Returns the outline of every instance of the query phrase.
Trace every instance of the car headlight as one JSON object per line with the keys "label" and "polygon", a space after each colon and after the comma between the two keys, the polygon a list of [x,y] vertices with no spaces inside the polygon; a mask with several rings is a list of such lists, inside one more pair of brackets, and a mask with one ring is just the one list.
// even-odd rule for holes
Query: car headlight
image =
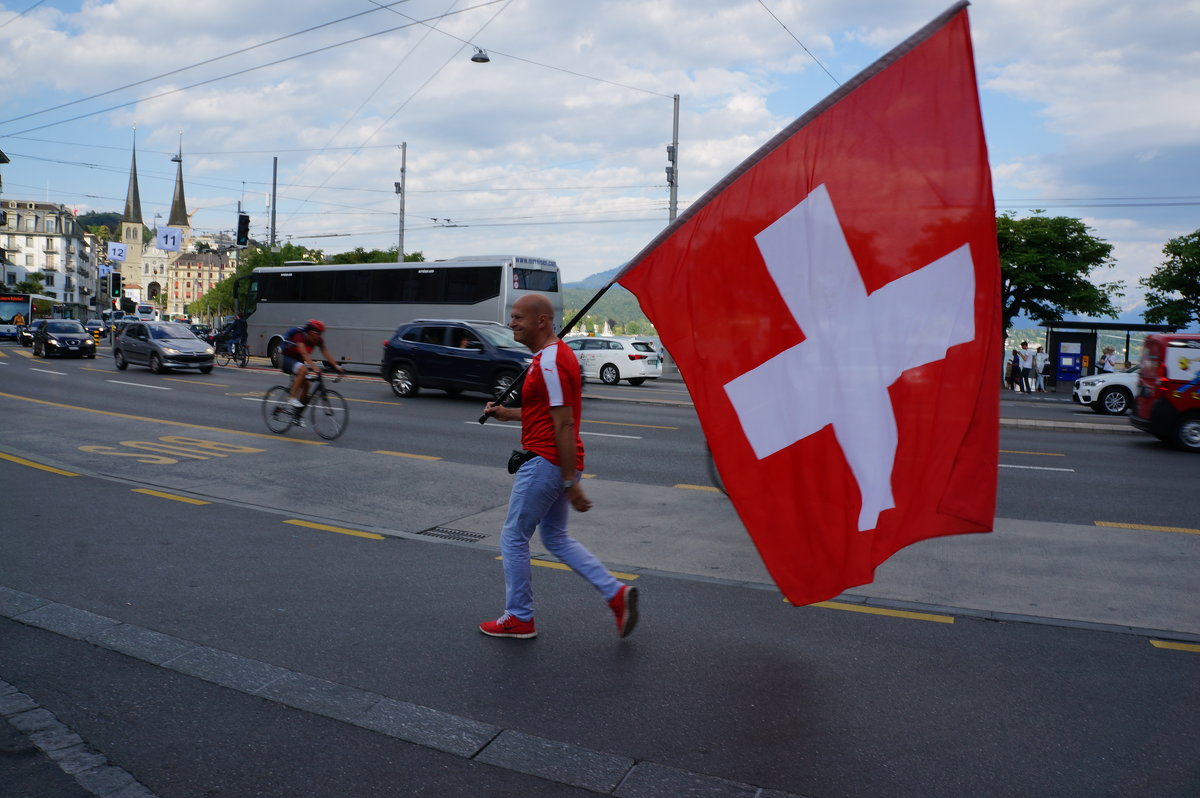
{"label": "car headlight", "polygon": [[171,347],[164,346],[163,351],[165,354],[174,355],[180,354],[179,350]]}
{"label": "car headlight", "polygon": [[204,350],[204,353],[209,355],[214,354],[214,349],[210,347]]}
{"label": "car headlight", "polygon": [[52,337],[47,337],[46,342],[48,345],[58,346],[59,342],[56,338]]}

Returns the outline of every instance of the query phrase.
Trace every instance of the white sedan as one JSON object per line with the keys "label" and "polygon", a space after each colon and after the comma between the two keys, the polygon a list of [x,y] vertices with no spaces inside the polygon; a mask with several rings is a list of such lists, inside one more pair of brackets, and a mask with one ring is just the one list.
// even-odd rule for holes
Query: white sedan
{"label": "white sedan", "polygon": [[1139,366],[1135,365],[1123,371],[1099,374],[1079,379],[1074,384],[1072,398],[1074,402],[1090,406],[1095,413],[1121,415],[1131,410],[1137,390]]}
{"label": "white sedan", "polygon": [[635,386],[643,384],[647,379],[656,379],[661,376],[661,362],[653,341],[643,340],[630,336],[620,336],[596,337],[572,337],[565,339],[567,344],[575,353],[580,363],[583,378],[595,377],[608,386],[624,380]]}

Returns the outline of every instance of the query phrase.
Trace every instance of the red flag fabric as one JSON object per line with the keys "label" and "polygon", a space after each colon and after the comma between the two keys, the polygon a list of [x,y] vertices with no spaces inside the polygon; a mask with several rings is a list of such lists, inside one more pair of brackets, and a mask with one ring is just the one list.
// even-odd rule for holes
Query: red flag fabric
{"label": "red flag fabric", "polygon": [[627,266],[618,281],[636,295],[687,382],[726,490],[777,585],[795,605],[824,600],[873,579],[876,566],[904,546],[929,537],[992,530],[998,471],[998,370],[1001,354],[1000,279],[992,192],[965,3],[954,6],[769,142],[679,218]]}

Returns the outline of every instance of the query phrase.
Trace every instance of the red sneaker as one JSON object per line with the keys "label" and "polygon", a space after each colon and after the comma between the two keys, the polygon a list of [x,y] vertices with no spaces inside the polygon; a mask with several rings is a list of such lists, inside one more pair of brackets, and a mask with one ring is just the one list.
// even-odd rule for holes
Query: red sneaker
{"label": "red sneaker", "polygon": [[637,597],[637,588],[622,584],[617,594],[607,603],[615,615],[619,637],[624,638],[632,632],[638,620]]}
{"label": "red sneaker", "polygon": [[480,631],[489,636],[526,639],[536,637],[535,625],[533,619],[525,621],[505,613],[495,621],[490,621],[480,624]]}

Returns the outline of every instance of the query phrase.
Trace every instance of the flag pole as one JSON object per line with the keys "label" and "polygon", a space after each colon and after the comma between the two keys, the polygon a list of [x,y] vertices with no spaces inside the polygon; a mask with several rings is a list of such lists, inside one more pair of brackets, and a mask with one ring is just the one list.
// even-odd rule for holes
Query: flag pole
{"label": "flag pole", "polygon": [[[557,337],[561,338],[571,330],[586,314],[596,303],[617,281],[615,276],[597,292],[570,321],[565,324],[557,333]],[[528,364],[495,401],[496,405],[502,405],[513,393],[529,369]],[[485,413],[479,417],[478,424],[485,424],[490,415]]]}

